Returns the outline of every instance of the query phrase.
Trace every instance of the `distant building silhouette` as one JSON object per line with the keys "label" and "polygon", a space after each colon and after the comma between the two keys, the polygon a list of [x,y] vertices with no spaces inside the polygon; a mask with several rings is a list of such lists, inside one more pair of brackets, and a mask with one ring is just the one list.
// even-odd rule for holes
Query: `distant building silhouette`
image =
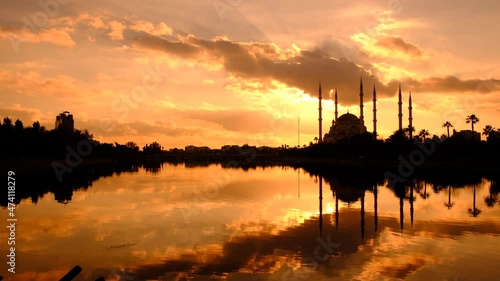
{"label": "distant building silhouette", "polygon": [[189,146],[185,146],[185,152],[190,153],[205,153],[210,151],[210,148],[206,146],[200,146],[200,147],[192,145],[187,145]]}
{"label": "distant building silhouette", "polygon": [[[461,137],[466,140],[472,140],[472,131],[470,130],[463,130],[459,131],[453,130],[453,136],[457,135]],[[479,142],[481,139],[481,135],[480,133],[475,131],[474,133],[473,140]]]}
{"label": "distant building silhouette", "polygon": [[65,111],[56,116],[55,125],[55,129],[61,128],[65,128],[72,131],[74,130],[74,122],[73,115],[69,113],[71,112]]}

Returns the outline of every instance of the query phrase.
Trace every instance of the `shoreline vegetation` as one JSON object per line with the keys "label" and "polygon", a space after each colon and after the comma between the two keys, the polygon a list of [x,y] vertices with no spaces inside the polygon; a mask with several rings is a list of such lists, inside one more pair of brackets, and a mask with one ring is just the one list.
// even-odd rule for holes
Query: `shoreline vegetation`
{"label": "shoreline vegetation", "polygon": [[186,163],[186,166],[206,166],[210,164],[219,164],[223,167],[239,167],[244,169],[271,166],[289,166],[294,168],[312,166],[324,166],[325,170],[339,168],[360,168],[384,173],[384,171],[411,170],[411,173],[432,170],[454,170],[458,172],[477,172],[492,173],[500,171],[500,130],[496,130],[488,124],[482,134],[487,135],[487,141],[481,141],[474,138],[474,134],[469,138],[462,135],[442,136],[431,135],[426,131],[410,139],[409,130],[396,131],[388,138],[384,140],[374,138],[373,134],[367,133],[347,137],[335,143],[310,143],[301,147],[292,147],[285,145],[277,147],[242,145],[225,145],[218,149],[214,149],[204,146],[187,145],[184,149],[174,148],[166,150],[157,142],[146,144],[141,150],[134,141],[125,144],[113,143],[102,143],[93,139],[92,134],[86,130],[69,130],[63,127],[52,130],[47,130],[37,122],[26,128],[20,120],[13,121],[6,116],[0,126],[0,148],[2,157],[0,163],[2,170],[15,169],[23,173],[50,171],[61,181],[75,170],[87,167],[136,165],[155,166],[157,162]]}

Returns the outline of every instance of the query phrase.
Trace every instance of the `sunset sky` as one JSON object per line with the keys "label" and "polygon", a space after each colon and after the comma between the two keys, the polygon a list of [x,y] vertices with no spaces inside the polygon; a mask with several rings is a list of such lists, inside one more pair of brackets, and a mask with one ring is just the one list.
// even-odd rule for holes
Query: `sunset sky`
{"label": "sunset sky", "polygon": [[359,115],[359,79],[363,78],[365,97],[365,125],[372,131],[372,93],[374,83],[377,88],[378,129],[381,138],[385,138],[397,129],[397,87],[401,82],[404,99],[404,123],[407,124],[408,92],[412,92],[414,125],[418,131],[423,128],[438,136],[446,132],[441,123],[449,120],[457,130],[469,129],[464,118],[475,113],[480,119],[478,130],[489,124],[500,128],[500,68],[498,18],[500,2],[491,0],[478,2],[460,0],[432,1],[387,0],[381,1],[274,1],[252,0],[167,1],[151,0],[135,1],[20,0],[0,2],[0,117],[20,118],[27,126],[38,120],[49,129],[53,129],[56,114],[68,110],[74,115],[76,128],[89,130],[98,141],[123,143],[135,140],[140,146],[156,140],[166,148],[202,145],[217,148],[224,144],[279,145],[297,145],[297,121],[300,116],[300,144],[307,144],[317,136],[318,81],[323,84],[323,132],[327,132],[334,116],[329,91],[337,86],[341,113],[350,112]]}

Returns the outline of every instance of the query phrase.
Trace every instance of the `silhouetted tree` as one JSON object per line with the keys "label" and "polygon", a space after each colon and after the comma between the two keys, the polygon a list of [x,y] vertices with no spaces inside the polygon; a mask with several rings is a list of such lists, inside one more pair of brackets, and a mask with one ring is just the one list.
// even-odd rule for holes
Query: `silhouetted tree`
{"label": "silhouetted tree", "polygon": [[35,132],[39,132],[41,127],[40,123],[37,121],[35,121],[32,126],[32,127]]}
{"label": "silhouetted tree", "polygon": [[14,126],[14,130],[17,132],[21,132],[24,128],[22,121],[21,122],[18,118],[15,122]]}
{"label": "silhouetted tree", "polygon": [[472,115],[468,115],[466,119],[466,123],[469,124],[469,123],[471,124],[472,136],[472,140],[474,140],[474,124],[479,122],[480,121],[478,117],[474,114],[470,114]]}
{"label": "silhouetted tree", "polygon": [[482,134],[486,136],[487,138],[495,129],[494,127],[490,125],[486,125],[483,130]]}
{"label": "silhouetted tree", "polygon": [[[403,130],[405,137],[409,139],[410,135],[410,128],[408,127],[404,128]],[[414,126],[413,127],[412,125],[411,130],[412,136],[413,134],[416,130]]]}
{"label": "silhouetted tree", "polygon": [[163,148],[159,143],[155,141],[156,142],[149,143],[151,144],[146,144],[143,148],[143,152],[147,154],[160,154],[163,149]]}
{"label": "silhouetted tree", "polygon": [[430,136],[430,132],[429,134],[428,130],[424,129],[422,129],[419,133],[417,137],[423,142],[425,141],[426,137]]}
{"label": "silhouetted tree", "polygon": [[125,146],[130,149],[134,151],[139,151],[139,146],[137,145],[138,144],[132,141],[130,141],[126,143]]}
{"label": "silhouetted tree", "polygon": [[450,135],[450,127],[455,127],[450,123],[452,122],[446,121],[447,122],[443,123],[442,127],[446,127],[447,129],[447,136],[449,139]]}
{"label": "silhouetted tree", "polygon": [[12,123],[12,119],[11,119],[7,117],[6,116],[3,120],[3,122],[2,127],[6,129],[12,129],[13,127]]}

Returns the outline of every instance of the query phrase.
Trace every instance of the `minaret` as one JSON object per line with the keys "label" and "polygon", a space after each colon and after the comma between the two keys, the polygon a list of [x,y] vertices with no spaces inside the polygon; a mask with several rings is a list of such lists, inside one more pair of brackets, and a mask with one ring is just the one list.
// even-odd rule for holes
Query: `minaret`
{"label": "minaret", "polygon": [[412,117],[412,103],[411,92],[410,90],[409,97],[409,134],[410,138],[408,139],[412,140],[412,127],[413,129],[412,122],[413,118]]}
{"label": "minaret", "polygon": [[337,88],[335,88],[335,123],[337,122],[338,118],[338,103]]}
{"label": "minaret", "polygon": [[364,105],[363,104],[363,95],[364,97],[363,91],[363,87],[362,78],[361,76],[360,85],[360,120],[360,133],[363,133],[364,122],[363,109]]}
{"label": "minaret", "polygon": [[399,131],[401,132],[403,131],[402,122],[402,115],[403,117],[402,110],[402,99],[401,88],[401,84],[399,84],[399,94],[398,103],[399,111],[398,115],[399,121]]}
{"label": "minaret", "polygon": [[318,143],[322,143],[322,97],[321,82],[319,82],[319,117],[318,122],[319,120],[319,134]]}
{"label": "minaret", "polygon": [[373,94],[373,132],[374,138],[376,141],[377,137],[377,127],[376,110],[376,90],[375,85],[374,83]]}

